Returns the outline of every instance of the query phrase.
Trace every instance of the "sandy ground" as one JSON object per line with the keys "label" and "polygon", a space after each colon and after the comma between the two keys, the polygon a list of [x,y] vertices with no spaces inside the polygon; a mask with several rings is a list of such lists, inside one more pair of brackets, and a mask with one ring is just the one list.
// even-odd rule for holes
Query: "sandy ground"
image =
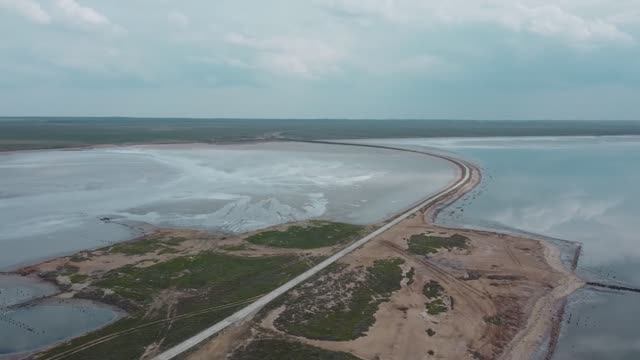
{"label": "sandy ground", "polygon": [[[371,265],[377,259],[396,257],[405,259],[404,270],[415,268],[414,282],[410,285],[403,282],[401,289],[393,294],[389,301],[381,304],[375,315],[375,323],[364,336],[351,341],[321,341],[291,336],[277,329],[273,322],[284,308],[273,309],[262,318],[250,325],[245,324],[242,329],[234,328],[209,341],[192,353],[190,359],[223,359],[235,348],[257,336],[283,336],[329,350],[349,352],[363,359],[379,360],[392,359],[528,359],[540,347],[553,325],[557,302],[584,284],[571,272],[562,265],[558,249],[543,241],[485,231],[450,229],[434,225],[432,220],[443,206],[474,187],[480,180],[480,172],[475,172],[471,182],[457,194],[405,220],[341,260],[350,267]],[[441,236],[460,234],[470,238],[470,247],[465,250],[441,251],[437,254],[426,257],[408,253],[407,239],[410,235],[428,233]],[[425,306],[426,298],[422,293],[423,285],[433,279],[444,287],[446,295],[454,299],[454,306],[445,313],[437,315],[428,315]],[[496,317],[500,319],[500,325],[492,322]],[[427,333],[428,328],[435,332],[431,337]]]}
{"label": "sandy ground", "polygon": [[[375,316],[377,320],[365,336],[352,341],[342,342],[320,341],[297,338],[306,343],[332,350],[349,352],[363,359],[492,359],[500,357],[504,359],[526,359],[541,343],[553,320],[555,302],[581,285],[581,281],[562,270],[558,252],[538,241],[510,236],[499,236],[484,232],[449,230],[420,224],[420,218],[416,217],[401,224],[343,260],[349,265],[371,265],[374,260],[391,256],[404,258],[406,267],[413,267],[416,272],[413,284],[403,287],[393,295],[389,302],[382,304]],[[409,254],[406,250],[406,236],[429,231],[446,236],[460,234],[471,238],[471,247],[468,252],[460,251],[445,252],[429,258]],[[454,308],[443,314],[432,316],[426,313],[422,287],[430,280],[436,280],[444,287],[447,295],[454,298]],[[274,316],[269,316],[258,326],[277,331],[273,325]],[[505,324],[500,326],[490,324],[485,319],[499,314]],[[426,329],[432,329],[437,333],[429,338]],[[464,281],[473,272],[478,279]],[[549,259],[559,267],[554,267],[546,263]],[[435,352],[433,356],[428,355],[430,350]]]}

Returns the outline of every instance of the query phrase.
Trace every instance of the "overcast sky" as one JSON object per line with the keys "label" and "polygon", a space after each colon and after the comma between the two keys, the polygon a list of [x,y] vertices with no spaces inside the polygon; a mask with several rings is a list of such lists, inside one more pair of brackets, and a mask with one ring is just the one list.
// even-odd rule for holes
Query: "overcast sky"
{"label": "overcast sky", "polygon": [[640,0],[441,0],[124,0],[0,0],[0,115],[119,115],[142,116],[277,117],[546,119],[640,119]]}

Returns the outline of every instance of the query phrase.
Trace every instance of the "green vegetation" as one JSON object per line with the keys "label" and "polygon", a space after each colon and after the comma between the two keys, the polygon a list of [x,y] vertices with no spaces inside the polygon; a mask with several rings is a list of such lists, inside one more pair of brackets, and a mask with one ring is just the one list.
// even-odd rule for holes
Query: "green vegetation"
{"label": "green vegetation", "polygon": [[468,238],[459,234],[455,234],[449,237],[444,237],[422,234],[413,235],[408,239],[409,251],[410,253],[420,255],[427,255],[432,253],[436,253],[441,249],[445,249],[449,250],[456,249],[466,249],[468,246]]}
{"label": "green vegetation", "polygon": [[240,251],[247,250],[248,248],[247,244],[242,243],[244,244],[232,245],[226,245],[221,247],[222,250],[227,251]]}
{"label": "green vegetation", "polygon": [[430,281],[424,285],[423,290],[423,294],[429,299],[434,299],[439,297],[443,295],[444,291],[444,288],[436,281],[432,280]]}
{"label": "green vegetation", "polygon": [[[102,329],[73,340],[45,352],[42,357],[47,358],[68,351],[67,359],[130,359],[139,358],[149,344],[160,341],[163,349],[172,346],[230,315],[242,307],[308,269],[317,259],[286,256],[242,257],[210,252],[206,252],[193,256],[181,256],[146,267],[127,266],[107,272],[103,277],[94,281],[77,296],[103,301],[128,309],[130,315]],[[179,300],[167,300],[157,305],[167,291],[180,295]],[[95,345],[75,351],[93,340]],[[105,296],[105,289],[114,291]],[[109,341],[99,341],[107,337]]]}
{"label": "green vegetation", "polygon": [[79,268],[76,266],[72,264],[67,263],[60,269],[59,270],[57,275],[66,276],[70,276],[78,272]]}
{"label": "green vegetation", "polygon": [[260,232],[247,238],[248,241],[254,244],[263,245],[274,247],[287,248],[310,249],[331,246],[348,242],[357,238],[361,233],[364,227],[350,224],[321,221],[312,221],[309,225],[303,226],[293,225],[282,231],[273,230]]}
{"label": "green vegetation", "polygon": [[[402,270],[400,266],[404,261],[396,258],[376,261],[373,266],[366,269],[366,277],[358,282],[353,272],[342,275],[336,284],[329,281],[317,282],[303,289],[300,297],[287,301],[287,307],[275,322],[277,327],[293,335],[314,339],[339,341],[343,341],[355,339],[363,335],[375,321],[374,315],[380,304],[388,300],[392,293],[400,288],[400,282],[402,278]],[[330,297],[319,301],[317,297],[318,292]],[[339,289],[349,288],[351,293],[347,294]]]}
{"label": "green vegetation", "polygon": [[116,244],[110,247],[109,251],[113,253],[120,253],[128,255],[141,255],[146,254],[160,250],[160,253],[174,253],[177,251],[171,247],[179,245],[187,238],[172,236],[165,238],[160,235],[152,235],[150,236],[135,240]]}
{"label": "green vegetation", "polygon": [[426,307],[427,313],[431,315],[437,315],[445,312],[449,310],[448,306],[446,304],[442,298],[446,295],[445,290],[436,280],[431,280],[425,284],[423,288],[423,293],[429,301],[425,303]]}
{"label": "green vegetation", "polygon": [[436,299],[426,303],[427,313],[431,315],[437,315],[444,312],[448,311],[448,307],[447,306],[442,299],[443,298],[438,298]]}
{"label": "green vegetation", "polygon": [[85,261],[89,259],[90,258],[83,253],[81,252],[76,254],[75,254],[70,257],[70,261],[75,262],[81,262]]}
{"label": "green vegetation", "polygon": [[[151,301],[158,291],[165,289],[173,288],[181,290],[210,288],[218,286],[223,287],[230,287],[234,283],[247,280],[247,278],[257,276],[266,271],[290,264],[294,265],[300,261],[295,257],[240,257],[211,252],[204,252],[197,255],[177,257],[170,260],[145,267],[138,267],[130,265],[108,272],[103,278],[93,285],[109,289],[124,297],[147,303]],[[266,292],[271,287],[258,284],[253,285]]]}
{"label": "green vegetation", "polygon": [[430,328],[426,330],[427,335],[430,337],[434,336],[437,333],[432,329]]}
{"label": "green vegetation", "polygon": [[81,283],[88,279],[88,275],[80,274],[76,274],[78,273],[71,275],[69,278],[71,282],[76,283]]}
{"label": "green vegetation", "polygon": [[492,316],[488,316],[484,318],[485,322],[497,326],[501,326],[505,323],[500,315],[494,315]]}
{"label": "green vegetation", "polygon": [[406,274],[406,278],[408,279],[407,284],[407,286],[410,286],[414,281],[415,270],[412,266],[409,271]]}
{"label": "green vegetation", "polygon": [[358,360],[359,358],[347,353],[330,351],[296,342],[283,340],[267,339],[262,340],[257,340],[253,341],[245,347],[237,351],[232,355],[231,360],[280,360],[284,359],[291,360]]}

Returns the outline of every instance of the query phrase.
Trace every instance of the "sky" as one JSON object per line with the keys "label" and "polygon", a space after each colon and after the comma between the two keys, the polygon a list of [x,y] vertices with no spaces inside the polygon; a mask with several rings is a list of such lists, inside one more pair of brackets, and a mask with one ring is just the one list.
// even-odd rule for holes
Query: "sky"
{"label": "sky", "polygon": [[256,118],[364,118],[557,119],[640,120],[640,0],[293,0],[179,0],[0,0],[0,116],[73,116],[251,117]]}

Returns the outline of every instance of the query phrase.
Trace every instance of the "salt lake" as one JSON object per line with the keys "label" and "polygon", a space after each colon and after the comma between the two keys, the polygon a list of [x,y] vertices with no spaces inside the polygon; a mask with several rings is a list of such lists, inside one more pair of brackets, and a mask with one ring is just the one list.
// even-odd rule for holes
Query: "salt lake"
{"label": "salt lake", "polygon": [[[151,145],[0,153],[0,247],[0,269],[8,270],[43,259],[84,249],[99,247],[134,237],[151,226],[193,228],[232,233],[238,233],[288,222],[312,219],[322,219],[369,225],[381,221],[407,208],[443,188],[455,179],[456,169],[446,161],[417,154],[370,148],[302,143],[258,143],[238,145]],[[2,307],[0,321],[0,356],[37,349],[97,328],[122,316],[116,309],[79,300],[32,300],[56,292],[46,283],[35,284],[29,279],[0,276]]]}

